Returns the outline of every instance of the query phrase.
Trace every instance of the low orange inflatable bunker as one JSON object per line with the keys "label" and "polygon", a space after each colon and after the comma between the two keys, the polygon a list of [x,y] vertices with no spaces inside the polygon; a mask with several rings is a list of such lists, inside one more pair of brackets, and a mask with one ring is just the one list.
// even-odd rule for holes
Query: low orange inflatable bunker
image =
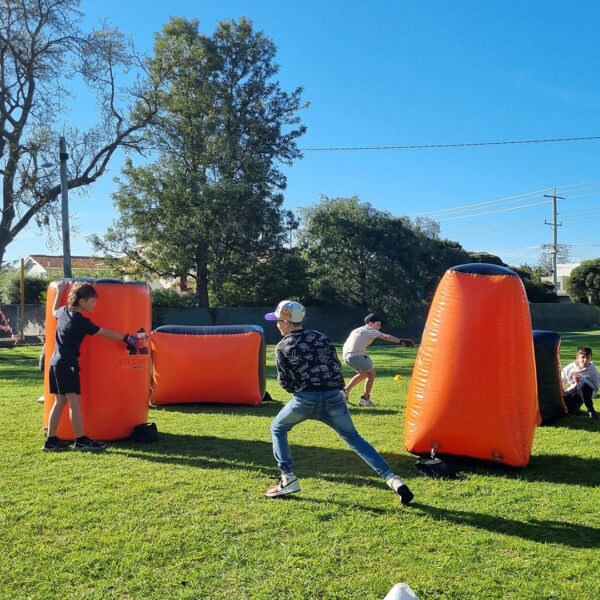
{"label": "low orange inflatable bunker", "polygon": [[529,460],[536,426],[540,421],[538,407],[534,350],[529,307],[522,282],[514,271],[496,265],[476,263],[452,267],[443,276],[432,302],[415,364],[408,395],[405,425],[405,446],[408,451],[417,454],[428,454],[432,451],[496,461],[519,467],[525,466]]}
{"label": "low orange inflatable bunker", "polygon": [[[99,335],[86,336],[82,344],[79,360],[83,418],[85,434],[94,439],[106,441],[130,437],[134,426],[148,421],[150,382],[150,357],[147,344],[148,334],[151,328],[151,303],[149,287],[144,283],[102,279],[79,278],[62,280],[68,284],[60,301],[61,306],[67,304],[69,290],[75,281],[87,281],[93,284],[98,294],[97,304],[92,313],[83,313],[100,327],[134,335],[146,342],[144,346],[130,353],[124,343],[109,339]],[[47,426],[49,412],[54,402],[54,395],[49,394],[48,379],[48,365],[55,346],[56,318],[51,314],[57,288],[50,286],[47,293],[46,314],[46,345],[44,373],[44,425]],[[64,439],[75,439],[66,407],[59,423],[57,435]]]}
{"label": "low orange inflatable bunker", "polygon": [[189,326],[167,325],[158,328],[151,333],[151,342],[153,369],[152,404],[157,405],[177,403],[219,403],[260,405],[265,394],[266,386],[265,364],[266,356],[263,329],[256,325]]}

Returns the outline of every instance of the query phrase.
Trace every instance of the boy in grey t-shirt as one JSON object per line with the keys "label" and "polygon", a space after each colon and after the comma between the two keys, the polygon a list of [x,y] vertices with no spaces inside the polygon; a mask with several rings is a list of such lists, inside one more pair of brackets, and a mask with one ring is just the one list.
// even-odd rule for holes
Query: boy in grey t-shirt
{"label": "boy in grey t-shirt", "polygon": [[415,347],[411,339],[400,338],[381,332],[382,318],[376,314],[372,313],[365,317],[364,321],[365,325],[355,329],[351,332],[343,346],[342,353],[344,362],[357,373],[341,392],[347,403],[350,390],[360,382],[365,380],[364,392],[359,401],[359,406],[372,407],[376,406],[370,399],[370,394],[376,374],[372,361],[366,353],[366,348],[376,339],[382,339],[392,343],[403,344],[410,347]]}

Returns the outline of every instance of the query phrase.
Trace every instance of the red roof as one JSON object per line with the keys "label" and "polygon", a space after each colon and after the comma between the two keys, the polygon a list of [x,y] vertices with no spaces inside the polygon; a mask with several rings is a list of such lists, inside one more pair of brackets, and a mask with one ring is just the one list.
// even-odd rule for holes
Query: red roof
{"label": "red roof", "polygon": [[[71,266],[74,268],[103,268],[105,265],[103,259],[86,256],[71,256]],[[63,256],[31,255],[28,258],[32,259],[45,269],[62,269],[63,265]]]}

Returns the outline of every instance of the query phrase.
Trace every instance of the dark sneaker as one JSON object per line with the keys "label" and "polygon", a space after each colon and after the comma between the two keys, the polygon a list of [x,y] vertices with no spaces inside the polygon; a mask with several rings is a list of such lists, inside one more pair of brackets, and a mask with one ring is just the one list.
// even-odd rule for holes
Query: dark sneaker
{"label": "dark sneaker", "polygon": [[364,407],[376,407],[376,403],[375,405],[370,399],[370,395],[369,397],[363,396],[360,397],[359,406]]}
{"label": "dark sneaker", "polygon": [[105,450],[107,446],[106,442],[102,442],[96,441],[91,439],[86,436],[77,439],[73,447],[73,450],[80,451],[96,452],[100,452]]}
{"label": "dark sneaker", "polygon": [[71,444],[69,441],[63,440],[56,437],[51,438],[46,440],[42,449],[43,451],[48,452],[57,452],[64,451],[70,448]]}
{"label": "dark sneaker", "polygon": [[594,411],[589,411],[588,414],[590,418],[595,419],[600,419],[600,415],[598,412]]}
{"label": "dark sneaker", "polygon": [[296,475],[287,476],[283,474],[278,480],[275,486],[266,491],[265,495],[268,497],[276,497],[294,493],[300,491],[300,487]]}
{"label": "dark sneaker", "polygon": [[414,495],[405,483],[398,477],[392,477],[386,480],[386,484],[394,491],[395,491],[403,505],[408,505],[414,499]]}

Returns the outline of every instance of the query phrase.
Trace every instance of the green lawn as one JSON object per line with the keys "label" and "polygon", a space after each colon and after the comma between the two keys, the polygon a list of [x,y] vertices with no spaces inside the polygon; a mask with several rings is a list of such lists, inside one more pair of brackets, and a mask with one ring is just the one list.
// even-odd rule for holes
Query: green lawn
{"label": "green lawn", "polygon": [[[263,493],[277,472],[271,452],[269,423],[289,396],[276,385],[272,352],[268,352],[268,390],[275,400],[257,408],[207,405],[174,406],[150,410],[149,419],[158,423],[160,441],[147,446],[113,442],[105,454],[42,453],[42,407],[35,401],[42,392],[42,378],[36,367],[39,348],[21,347],[0,350],[0,599],[236,599],[341,599],[381,600],[396,582],[406,581],[422,600],[513,599],[597,600],[600,596],[600,422],[577,416],[537,430],[530,466],[522,470],[462,459],[458,480],[444,482],[425,479],[414,470],[415,458],[403,448],[404,405],[416,350],[387,345],[372,349],[378,375],[373,394],[377,409],[351,409],[357,428],[385,457],[416,493],[413,505],[408,508],[324,425],[307,421],[289,435],[302,491],[290,499],[266,499]],[[577,345],[588,342],[600,355],[600,336],[563,339],[561,350],[564,364],[573,359]]]}

